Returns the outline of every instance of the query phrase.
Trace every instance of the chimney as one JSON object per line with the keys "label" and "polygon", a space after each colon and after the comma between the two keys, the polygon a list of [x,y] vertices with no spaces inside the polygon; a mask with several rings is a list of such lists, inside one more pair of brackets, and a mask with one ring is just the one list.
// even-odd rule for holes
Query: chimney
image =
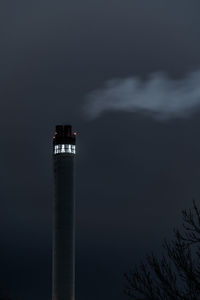
{"label": "chimney", "polygon": [[74,300],[75,280],[75,222],[74,218],[75,210],[74,187],[74,163],[76,151],[76,135],[72,133],[72,129],[71,125],[57,125],[55,134],[53,140],[53,154],[54,176],[54,189],[55,191],[54,204],[53,236],[53,300]]}

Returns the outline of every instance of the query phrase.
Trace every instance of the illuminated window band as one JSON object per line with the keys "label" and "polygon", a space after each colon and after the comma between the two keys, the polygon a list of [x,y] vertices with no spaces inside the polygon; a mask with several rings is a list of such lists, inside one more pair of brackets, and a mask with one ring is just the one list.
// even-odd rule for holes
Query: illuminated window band
{"label": "illuminated window band", "polygon": [[60,145],[55,145],[54,150],[54,154],[66,153],[75,154],[76,152],[75,145],[67,144],[58,144]]}

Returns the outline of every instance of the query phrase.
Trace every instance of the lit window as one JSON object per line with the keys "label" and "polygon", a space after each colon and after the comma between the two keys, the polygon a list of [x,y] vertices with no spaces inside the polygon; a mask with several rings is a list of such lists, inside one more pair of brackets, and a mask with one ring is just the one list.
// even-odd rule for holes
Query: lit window
{"label": "lit window", "polygon": [[61,153],[65,153],[65,145],[62,145],[61,152]]}
{"label": "lit window", "polygon": [[74,155],[75,153],[75,145],[71,145],[71,151]]}

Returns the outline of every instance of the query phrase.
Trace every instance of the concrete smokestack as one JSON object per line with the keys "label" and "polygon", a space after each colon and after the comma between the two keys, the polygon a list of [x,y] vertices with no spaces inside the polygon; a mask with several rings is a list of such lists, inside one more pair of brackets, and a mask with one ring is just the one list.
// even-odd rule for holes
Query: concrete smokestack
{"label": "concrete smokestack", "polygon": [[54,209],[53,236],[53,300],[74,300],[75,276],[75,233],[74,210],[75,203],[74,198],[74,162],[76,150],[76,135],[72,133],[72,129],[70,125],[58,125],[56,127],[56,131],[53,142],[54,179],[55,188]]}

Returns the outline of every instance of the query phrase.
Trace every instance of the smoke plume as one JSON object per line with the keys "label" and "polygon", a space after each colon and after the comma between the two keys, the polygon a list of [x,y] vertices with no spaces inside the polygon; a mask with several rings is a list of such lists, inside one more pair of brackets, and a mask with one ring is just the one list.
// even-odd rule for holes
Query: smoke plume
{"label": "smoke plume", "polygon": [[105,111],[117,111],[146,113],[150,115],[155,119],[164,120],[172,118],[183,118],[191,116],[196,110],[200,109],[200,71],[190,73],[185,77],[181,79],[170,79],[165,73],[155,73],[150,75],[148,79],[144,81],[136,77],[126,78],[128,79],[119,79],[107,81],[102,89],[91,91],[87,97],[87,106],[86,110],[89,117],[91,118],[95,118],[99,116]]}

